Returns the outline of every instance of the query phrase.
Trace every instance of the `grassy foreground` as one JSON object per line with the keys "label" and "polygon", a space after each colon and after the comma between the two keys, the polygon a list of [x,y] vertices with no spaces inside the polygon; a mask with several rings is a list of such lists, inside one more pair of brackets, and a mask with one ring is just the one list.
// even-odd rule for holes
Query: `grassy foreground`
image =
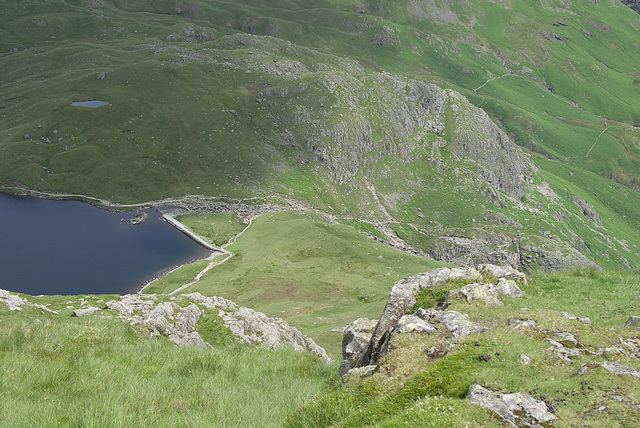
{"label": "grassy foreground", "polygon": [[168,427],[209,426],[216,427],[281,426],[285,417],[305,401],[334,389],[337,384],[336,368],[324,365],[317,358],[287,349],[273,351],[234,344],[209,335],[208,340],[216,343],[215,350],[177,347],[165,339],[150,339],[142,332],[117,319],[72,318],[67,302],[77,306],[78,297],[28,297],[34,303],[51,303],[50,309],[61,310],[60,315],[46,314],[41,309],[25,307],[22,312],[10,312],[4,304],[0,306],[0,427],[25,427],[30,426],[53,427],[76,426],[121,427],[141,426]]}
{"label": "grassy foreground", "polygon": [[[635,427],[640,423],[637,407],[640,402],[640,380],[634,376],[612,374],[599,367],[600,362],[611,361],[636,370],[640,367],[638,355],[610,350],[598,356],[597,349],[608,348],[630,349],[620,343],[639,339],[639,328],[621,328],[630,315],[640,314],[640,274],[590,271],[574,271],[565,273],[540,274],[524,289],[527,295],[520,299],[503,299],[505,306],[489,306],[484,303],[455,303],[449,309],[469,314],[471,320],[490,328],[487,332],[457,339],[454,347],[439,353],[433,350],[448,346],[444,335],[398,335],[392,344],[392,349],[373,376],[348,382],[340,390],[307,404],[289,419],[288,426],[341,427],[385,426],[460,427],[467,426],[506,426],[494,415],[472,405],[464,398],[471,383],[477,383],[501,393],[522,392],[544,401],[553,409],[558,418],[553,427]],[[548,339],[560,340],[554,333],[572,333],[578,341],[572,348],[586,350],[568,361],[557,357]],[[511,319],[534,320],[537,324],[533,327],[516,329],[506,324]],[[581,317],[589,317],[592,323],[588,324],[562,317],[562,310]],[[518,357],[521,353],[533,360],[530,365],[523,364]],[[490,356],[487,362],[480,355]]]}
{"label": "grassy foreground", "polygon": [[[57,316],[32,306],[20,312],[10,312],[5,305],[0,306],[0,426],[198,426],[231,427],[275,426],[302,427],[422,426],[426,427],[505,426],[495,415],[463,399],[472,382],[503,393],[523,392],[546,402],[558,418],[553,427],[636,427],[640,422],[637,406],[640,402],[639,378],[633,376],[612,374],[598,365],[603,362],[614,362],[638,371],[638,353],[623,343],[640,343],[639,327],[621,328],[629,315],[640,314],[640,274],[636,272],[601,272],[585,270],[551,274],[538,274],[525,288],[525,298],[503,300],[504,306],[456,302],[449,308],[469,314],[471,320],[489,328],[485,333],[459,338],[451,348],[445,335],[403,335],[395,337],[390,353],[381,362],[377,373],[367,378],[349,380],[338,389],[337,365],[327,367],[311,356],[284,349],[271,351],[230,343],[228,335],[216,328],[200,331],[204,339],[216,345],[214,349],[178,348],[163,338],[150,339],[141,331],[116,319],[94,317],[72,318],[70,306],[78,306],[80,297],[56,296],[29,297],[30,301],[60,312]],[[568,359],[559,358],[547,339],[560,340],[556,333],[572,333],[578,342],[571,349],[584,350]],[[516,329],[507,325],[510,319],[533,320],[537,325]],[[562,311],[591,319],[591,325],[562,317]],[[97,307],[114,296],[84,297]],[[518,355],[526,354],[533,363],[523,364]]]}

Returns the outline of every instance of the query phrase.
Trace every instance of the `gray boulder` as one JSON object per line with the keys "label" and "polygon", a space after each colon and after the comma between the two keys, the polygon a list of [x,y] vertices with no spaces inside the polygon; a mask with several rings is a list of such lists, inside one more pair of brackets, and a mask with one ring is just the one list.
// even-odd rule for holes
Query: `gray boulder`
{"label": "gray boulder", "polygon": [[345,327],[343,332],[342,351],[343,361],[339,369],[339,374],[343,376],[354,367],[358,359],[369,342],[377,323],[376,321],[364,318],[360,318]]}
{"label": "gray boulder", "polygon": [[563,318],[573,320],[577,320],[585,324],[591,324],[591,320],[587,317],[579,317],[563,311],[559,313]]}
{"label": "gray boulder", "polygon": [[554,351],[559,358],[564,360],[571,363],[571,357],[576,357],[582,354],[584,350],[577,348],[571,348],[567,347],[563,344],[552,339],[547,339],[545,340],[553,346],[547,350]]}
{"label": "gray boulder", "polygon": [[630,316],[628,320],[623,324],[623,328],[640,328],[640,316]]}
{"label": "gray boulder", "polygon": [[100,311],[100,309],[96,307],[91,306],[87,306],[89,307],[73,310],[73,315],[74,317],[78,317],[91,314],[97,311]]}
{"label": "gray boulder", "polygon": [[497,414],[503,420],[513,426],[536,427],[541,427],[541,424],[550,423],[558,418],[550,412],[545,403],[525,394],[520,393],[506,394],[502,394],[491,391],[477,384],[472,384],[469,389],[466,398],[470,403],[490,410]]}
{"label": "gray boulder", "polygon": [[491,264],[484,264],[477,267],[478,271],[483,275],[488,275],[492,276],[496,278],[502,278],[516,280],[520,280],[525,285],[527,284],[526,275],[520,272],[513,268],[506,266],[499,266]]}
{"label": "gray boulder", "polygon": [[104,304],[107,308],[116,312],[121,316],[132,316],[134,312],[147,313],[152,309],[157,298],[155,295],[144,295],[144,299],[141,295],[135,294],[121,295],[119,301],[112,300]]}
{"label": "gray boulder", "polygon": [[554,333],[554,335],[560,339],[560,340],[572,343],[572,344],[577,345],[577,340],[573,334],[566,332],[561,332],[559,333]]}
{"label": "gray boulder", "polygon": [[600,367],[612,373],[622,375],[628,375],[633,376],[640,379],[640,370],[633,368],[626,367],[614,362],[607,361],[600,363]]}
{"label": "gray boulder", "polygon": [[224,325],[242,342],[254,344],[274,349],[283,346],[289,346],[300,352],[305,351],[318,356],[324,363],[332,363],[325,350],[319,346],[311,339],[305,336],[298,330],[290,326],[283,320],[268,317],[264,314],[245,307],[240,307],[226,299],[218,297],[206,297],[197,292],[181,296],[214,311],[222,318]]}
{"label": "gray boulder", "polygon": [[429,272],[402,279],[393,286],[385,307],[373,333],[370,341],[356,365],[358,367],[374,364],[386,353],[391,335],[391,332],[401,317],[407,313],[416,303],[416,296],[418,291],[422,289],[432,288],[446,282],[451,272],[450,268],[440,268]]}
{"label": "gray boulder", "polygon": [[535,321],[534,320],[524,319],[512,319],[506,324],[509,326],[517,330],[517,329],[528,328],[532,328],[536,326],[537,325]]}
{"label": "gray boulder", "polygon": [[498,284],[491,284],[477,283],[469,284],[458,289],[449,291],[445,297],[445,307],[455,300],[459,299],[470,302],[475,300],[479,300],[491,305],[500,305],[504,304],[497,298],[500,296],[505,296],[519,298],[524,296],[524,292],[519,288],[513,280],[499,277]]}
{"label": "gray boulder", "polygon": [[437,327],[429,323],[416,315],[404,315],[399,321],[396,326],[394,330],[394,334],[400,334],[412,332],[415,333],[419,333],[432,334],[437,332]]}
{"label": "gray boulder", "polygon": [[[417,293],[421,290],[429,289],[443,284],[449,280],[459,280],[478,281],[482,280],[481,272],[474,268],[440,268],[429,272],[413,276],[399,281],[393,286],[385,307],[368,344],[355,366],[360,367],[377,363],[387,352],[392,335],[399,320],[415,306]],[[455,335],[464,335],[484,330],[483,328],[467,320],[460,319],[457,324],[451,320],[447,323]],[[510,268],[501,269],[497,266],[485,265],[484,270],[496,275],[503,274],[509,279],[518,279],[525,280],[524,274]],[[511,283],[502,283],[502,285],[494,287],[497,293],[513,292]],[[450,314],[442,318],[453,319]]]}
{"label": "gray boulder", "polygon": [[10,311],[23,311],[21,306],[25,305],[29,305],[29,302],[25,299],[23,299],[18,296],[14,294],[10,294],[10,292],[5,290],[0,290],[0,302],[5,303]]}
{"label": "gray boulder", "polygon": [[470,335],[476,333],[481,333],[487,330],[487,328],[480,325],[469,320],[468,314],[463,314],[459,312],[455,311],[429,310],[430,311],[420,310],[415,314],[425,320],[433,323],[443,325],[450,334],[454,337],[460,337]]}
{"label": "gray boulder", "polygon": [[519,360],[525,365],[530,365],[532,364],[532,360],[526,355],[524,354],[520,354],[518,357]]}

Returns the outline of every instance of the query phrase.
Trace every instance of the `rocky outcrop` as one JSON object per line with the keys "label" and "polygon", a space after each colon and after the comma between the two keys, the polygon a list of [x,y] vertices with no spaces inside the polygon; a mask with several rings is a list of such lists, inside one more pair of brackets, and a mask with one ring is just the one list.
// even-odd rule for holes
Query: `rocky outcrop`
{"label": "rocky outcrop", "polygon": [[558,418],[551,413],[544,402],[537,400],[530,396],[522,393],[504,394],[491,391],[477,384],[472,384],[469,389],[466,398],[472,404],[489,409],[495,413],[503,420],[513,426],[534,427],[540,428],[541,424],[545,424],[553,421]]}
{"label": "rocky outcrop", "polygon": [[575,248],[564,242],[554,239],[537,237],[535,243],[526,236],[519,241],[497,232],[493,233],[486,233],[477,229],[473,237],[443,236],[432,239],[426,249],[427,254],[434,259],[463,266],[473,266],[484,263],[507,265],[516,268],[532,269],[536,267],[546,271],[561,271],[581,267],[588,267],[599,268],[596,264]]}
{"label": "rocky outcrop", "polygon": [[519,298],[524,296],[524,292],[516,285],[515,281],[503,277],[499,279],[497,286],[493,284],[474,283],[448,292],[445,297],[444,306],[448,306],[453,301],[457,299],[470,302],[475,300],[479,300],[491,305],[503,305],[497,297],[505,296]]}
{"label": "rocky outcrop", "polygon": [[326,363],[333,362],[327,355],[324,349],[319,346],[310,338],[304,335],[298,330],[282,320],[268,317],[264,314],[245,307],[240,307],[226,299],[218,297],[207,297],[197,293],[192,293],[183,296],[211,310],[217,311],[218,316],[223,320],[225,326],[242,342],[254,344],[274,349],[283,346],[289,346],[299,352],[305,351],[317,356]]}
{"label": "rocky outcrop", "polygon": [[44,311],[54,314],[58,314],[58,312],[54,311],[43,305],[31,303],[25,297],[24,299],[15,294],[11,294],[9,291],[0,289],[0,303],[5,303],[10,311],[21,311],[23,310],[22,306],[28,306],[35,307]]}
{"label": "rocky outcrop", "polygon": [[638,316],[630,316],[628,320],[623,324],[623,328],[640,328],[640,317]]}
{"label": "rocky outcrop", "polygon": [[640,13],[640,0],[621,0],[621,2],[635,11],[639,13]]}
{"label": "rocky outcrop", "polygon": [[[318,356],[326,363],[332,362],[325,351],[312,340],[282,320],[268,317],[264,314],[245,307],[241,307],[226,299],[219,297],[206,297],[197,292],[181,296],[177,299],[155,305],[158,297],[154,295],[129,295],[121,296],[120,300],[107,302],[106,307],[116,312],[124,319],[133,324],[148,326],[152,336],[162,334],[178,345],[190,345],[207,346],[196,330],[197,321],[203,314],[201,307],[206,309],[222,319],[224,325],[239,341],[275,349],[284,346],[289,346],[298,352],[306,351]],[[191,303],[183,308],[175,302],[185,300]]]}
{"label": "rocky outcrop", "polygon": [[[137,326],[148,333],[150,337],[163,336],[178,346],[189,346],[210,347],[197,332],[199,319],[205,316],[219,317],[224,325],[239,342],[270,348],[290,347],[299,352],[307,352],[317,356],[325,363],[332,363],[326,352],[311,339],[281,319],[270,318],[264,314],[245,307],[238,306],[232,301],[219,297],[206,297],[198,293],[175,296],[147,294],[133,294],[120,296],[117,300],[106,301],[103,309],[90,305],[85,298],[67,302],[74,317],[84,317],[93,316],[105,318],[116,316],[127,323]],[[26,306],[34,307],[53,314],[59,314],[45,306],[31,303],[26,299],[4,290],[0,290],[0,303],[5,303],[10,311],[21,311]],[[79,303],[82,307],[74,309],[73,303]],[[101,299],[93,298],[99,303]]]}
{"label": "rocky outcrop", "polygon": [[436,310],[425,310],[421,308],[416,313],[417,316],[427,321],[444,326],[446,330],[453,337],[467,336],[476,333],[481,333],[487,330],[487,328],[469,320],[469,316],[456,311]]}
{"label": "rocky outcrop", "polygon": [[368,344],[361,356],[356,366],[361,367],[372,364],[376,364],[379,358],[384,355],[387,351],[392,332],[400,318],[416,304],[416,294],[423,289],[432,288],[445,283],[449,278],[464,278],[472,280],[480,278],[480,274],[474,269],[456,268],[452,269],[446,268],[440,268],[426,273],[403,279],[395,284],[392,288],[390,296]]}
{"label": "rocky outcrop", "polygon": [[78,317],[91,314],[97,311],[100,311],[100,309],[96,307],[91,306],[87,306],[89,307],[79,309],[75,309],[73,312],[73,317]]}
{"label": "rocky outcrop", "polygon": [[[346,354],[346,349],[343,345],[343,363],[341,373],[351,367],[362,367],[376,364],[387,353],[393,336],[397,334],[417,333],[424,334],[434,333],[440,329],[453,337],[458,337],[482,332],[487,329],[469,320],[468,315],[453,311],[444,310],[450,300],[460,296],[468,300],[479,299],[489,303],[500,304],[498,296],[522,297],[524,294],[513,280],[526,284],[526,276],[512,268],[490,265],[480,265],[478,270],[474,268],[441,268],[425,273],[406,278],[394,284],[382,314],[367,344],[354,365],[353,350]],[[433,288],[454,280],[464,280],[473,284],[448,292],[443,305],[439,308],[424,309],[420,307],[414,314],[409,314],[416,304],[416,297],[421,290]],[[497,279],[497,284],[482,284],[482,272],[489,277]],[[347,334],[353,334],[346,328],[343,344],[353,341]]]}
{"label": "rocky outcrop", "polygon": [[600,367],[601,367],[609,372],[620,375],[629,375],[640,379],[640,370],[638,369],[627,367],[614,362],[607,361],[600,363]]}
{"label": "rocky outcrop", "polygon": [[187,27],[179,30],[173,33],[167,37],[167,40],[172,41],[177,41],[190,43],[202,41],[211,41],[216,40],[216,36],[212,33],[202,28]]}

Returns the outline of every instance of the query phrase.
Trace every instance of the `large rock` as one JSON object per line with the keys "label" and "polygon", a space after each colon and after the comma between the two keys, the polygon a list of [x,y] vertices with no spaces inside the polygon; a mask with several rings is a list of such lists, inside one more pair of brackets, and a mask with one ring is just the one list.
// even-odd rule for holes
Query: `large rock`
{"label": "large rock", "polygon": [[264,314],[245,307],[240,307],[226,299],[218,297],[206,297],[197,292],[182,296],[210,309],[216,311],[223,321],[224,325],[242,342],[255,344],[270,348],[278,348],[282,346],[288,346],[297,351],[305,351],[318,356],[324,363],[332,363],[325,350],[319,346],[311,339],[305,336],[295,328],[290,326],[284,320],[268,317]]}
{"label": "large rock", "polygon": [[498,266],[491,264],[484,264],[478,266],[478,271],[483,275],[489,275],[496,278],[502,278],[516,280],[520,280],[525,285],[527,284],[526,275],[513,268],[506,266]]}
{"label": "large rock", "polygon": [[0,302],[5,303],[10,311],[23,311],[21,306],[29,304],[27,300],[23,299],[18,296],[14,294],[10,294],[10,292],[5,290],[0,290]]}
{"label": "large rock", "polygon": [[343,376],[354,367],[357,361],[370,340],[377,323],[376,321],[364,318],[360,318],[346,326],[343,332],[342,351],[343,361],[339,369],[339,374]]}
{"label": "large rock", "polygon": [[152,309],[157,298],[155,295],[144,295],[144,296],[136,294],[129,294],[127,295],[120,296],[119,301],[110,301],[105,304],[107,308],[118,313],[120,316],[132,316],[134,312],[147,313]]}
{"label": "large rock", "polygon": [[425,310],[421,309],[416,312],[417,316],[427,321],[437,324],[442,324],[449,333],[454,337],[458,337],[470,335],[476,333],[481,333],[487,330],[487,328],[469,320],[468,315],[455,311],[431,310]]}
{"label": "large rock", "polygon": [[[415,306],[417,293],[421,290],[432,288],[445,283],[449,280],[481,281],[482,277],[480,272],[474,268],[440,268],[429,272],[406,278],[398,282],[393,286],[385,307],[368,344],[355,366],[362,367],[368,365],[374,365],[387,353],[392,334],[399,320]],[[482,331],[482,328],[468,321],[460,320],[456,328],[453,322],[448,323],[455,335],[471,334],[470,332]],[[524,275],[512,269],[505,269],[504,273],[510,277],[524,278]],[[495,272],[497,268],[487,264],[487,271]],[[498,287],[502,291],[510,288],[510,284]],[[446,317],[451,318],[451,314]]]}
{"label": "large rock", "polygon": [[58,312],[54,311],[43,305],[30,303],[26,298],[21,298],[15,294],[11,294],[9,291],[0,289],[0,302],[5,303],[10,311],[22,311],[22,306],[29,306],[38,308],[45,311],[54,314],[58,315]]}
{"label": "large rock", "polygon": [[640,316],[630,316],[628,320],[623,324],[623,328],[640,328]]}
{"label": "large rock", "polygon": [[73,311],[73,315],[74,317],[78,317],[91,314],[97,311],[100,311],[100,309],[96,307],[90,306],[87,307],[79,309],[77,309]]}
{"label": "large rock", "polygon": [[633,376],[640,379],[640,370],[638,369],[627,367],[614,362],[607,362],[600,363],[600,367],[612,373],[622,375],[628,375]]}
{"label": "large rock", "polygon": [[466,397],[472,404],[486,408],[494,412],[502,419],[513,426],[535,427],[540,428],[540,424],[550,423],[558,418],[550,412],[545,403],[525,394],[520,393],[506,394],[502,394],[491,391],[477,384],[472,384],[469,389]]}
{"label": "large rock", "polygon": [[404,315],[399,321],[396,326],[394,330],[394,334],[402,334],[411,332],[416,333],[421,333],[432,334],[437,332],[437,327],[429,323],[416,315]]}
{"label": "large rock", "polygon": [[424,274],[420,274],[398,281],[393,287],[382,314],[377,324],[370,341],[357,363],[356,367],[362,367],[368,365],[375,364],[387,351],[391,333],[400,318],[415,306],[417,292],[422,289],[432,288],[445,283],[451,274],[451,269],[447,268],[439,268]]}

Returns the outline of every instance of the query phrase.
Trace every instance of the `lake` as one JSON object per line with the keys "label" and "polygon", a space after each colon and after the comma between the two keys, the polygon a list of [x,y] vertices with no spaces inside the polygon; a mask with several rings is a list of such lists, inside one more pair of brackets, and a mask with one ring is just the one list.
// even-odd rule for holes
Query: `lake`
{"label": "lake", "polygon": [[82,107],[95,108],[107,105],[109,105],[109,103],[103,101],[95,100],[90,100],[86,101],[75,101],[71,103],[71,106],[78,106]]}
{"label": "lake", "polygon": [[144,223],[137,225],[128,224],[137,212],[118,213],[100,209],[79,201],[57,201],[0,194],[0,288],[33,295],[46,294],[123,294],[136,292],[148,281],[172,268],[188,262],[207,257],[210,252],[161,219],[161,213],[155,209],[145,210],[149,216]]}

